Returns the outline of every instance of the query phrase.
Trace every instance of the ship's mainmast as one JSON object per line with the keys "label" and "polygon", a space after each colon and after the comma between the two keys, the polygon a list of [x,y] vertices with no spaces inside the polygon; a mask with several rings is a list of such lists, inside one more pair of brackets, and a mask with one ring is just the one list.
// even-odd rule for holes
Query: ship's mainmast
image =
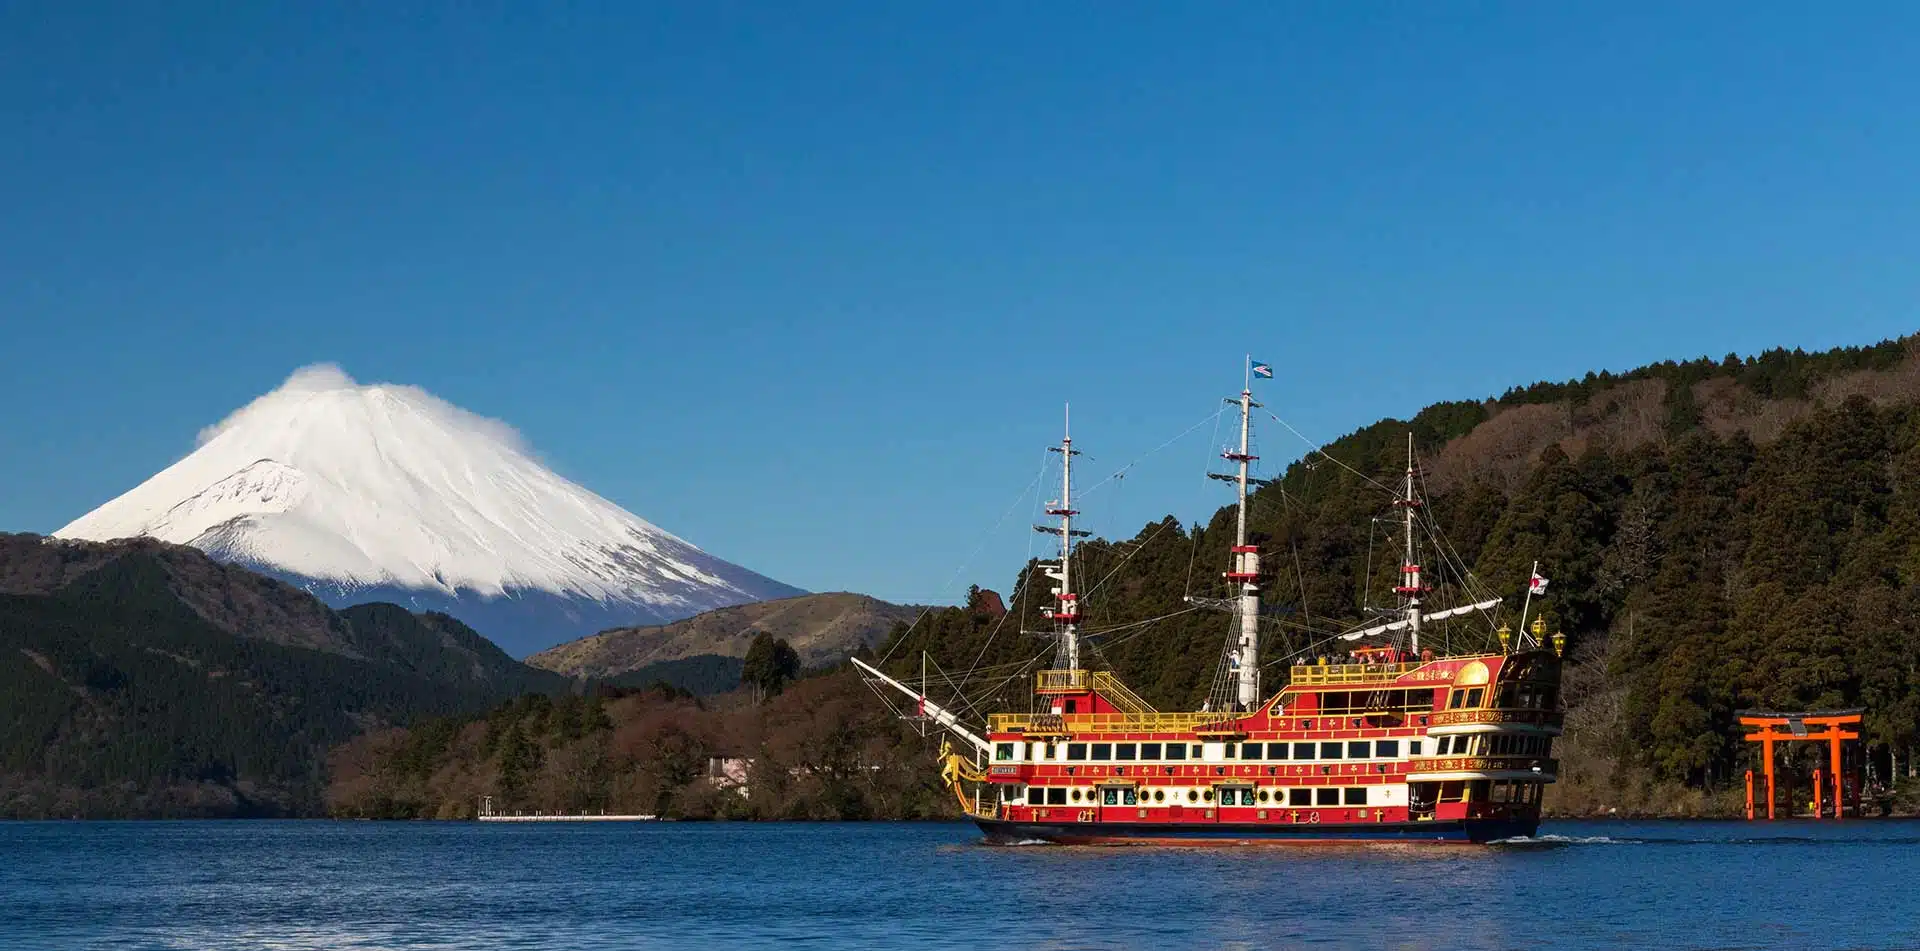
{"label": "ship's mainmast", "polygon": [[1060,446],[1049,449],[1062,455],[1062,487],[1060,497],[1049,506],[1046,513],[1059,519],[1058,526],[1035,526],[1037,531],[1058,536],[1060,540],[1060,558],[1057,564],[1044,563],[1040,565],[1047,577],[1055,582],[1052,592],[1057,600],[1057,606],[1048,612],[1053,622],[1057,648],[1054,668],[1065,670],[1081,670],[1078,628],[1080,617],[1078,598],[1072,587],[1071,566],[1074,538],[1089,536],[1089,532],[1072,529],[1072,518],[1079,513],[1072,508],[1072,459],[1080,453],[1072,448],[1069,408],[1066,426]]}
{"label": "ship's mainmast", "polygon": [[1394,589],[1402,597],[1411,650],[1416,656],[1420,650],[1419,640],[1422,622],[1422,596],[1428,589],[1422,579],[1422,570],[1416,559],[1415,542],[1415,511],[1421,504],[1416,494],[1415,481],[1416,473],[1412,434],[1408,433],[1408,456],[1403,495],[1394,504],[1403,510],[1404,536],[1404,551],[1402,568],[1403,582]]}
{"label": "ship's mainmast", "polygon": [[1238,637],[1233,654],[1237,675],[1236,701],[1240,710],[1252,710],[1260,701],[1259,666],[1259,548],[1248,541],[1248,518],[1249,484],[1260,481],[1249,478],[1249,465],[1258,458],[1250,452],[1250,410],[1260,405],[1251,400],[1250,382],[1237,399],[1241,415],[1238,451],[1224,451],[1223,457],[1237,464],[1237,473],[1230,477],[1235,483],[1237,496],[1236,535],[1232,549],[1231,570],[1224,574],[1227,579],[1238,584],[1238,595],[1234,609]]}

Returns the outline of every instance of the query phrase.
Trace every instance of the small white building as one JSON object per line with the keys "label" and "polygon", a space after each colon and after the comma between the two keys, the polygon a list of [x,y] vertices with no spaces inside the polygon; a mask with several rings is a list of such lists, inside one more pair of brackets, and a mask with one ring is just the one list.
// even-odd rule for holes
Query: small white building
{"label": "small white building", "polygon": [[707,782],[716,788],[724,790],[736,790],[742,798],[749,798],[749,776],[753,763],[753,759],[744,757],[709,756],[706,774]]}

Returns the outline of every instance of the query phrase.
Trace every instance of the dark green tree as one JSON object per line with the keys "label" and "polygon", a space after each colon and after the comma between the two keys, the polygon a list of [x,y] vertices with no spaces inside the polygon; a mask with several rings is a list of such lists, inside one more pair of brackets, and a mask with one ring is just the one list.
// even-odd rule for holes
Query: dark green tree
{"label": "dark green tree", "polygon": [[499,774],[497,789],[504,803],[510,805],[518,802],[525,793],[528,779],[539,770],[543,763],[542,749],[528,738],[520,722],[516,721],[508,727],[499,744]]}
{"label": "dark green tree", "polygon": [[755,636],[745,657],[742,670],[742,684],[752,689],[756,703],[762,702],[767,698],[778,694],[800,673],[800,660],[797,653],[786,640],[774,638],[765,631]]}

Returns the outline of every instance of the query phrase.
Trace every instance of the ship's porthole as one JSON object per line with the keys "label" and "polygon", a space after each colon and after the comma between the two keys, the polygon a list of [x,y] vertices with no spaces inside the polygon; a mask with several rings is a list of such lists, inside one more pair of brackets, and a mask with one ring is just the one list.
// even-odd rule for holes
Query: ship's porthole
{"label": "ship's porthole", "polygon": [[1079,802],[1081,798],[1081,791],[1078,789],[1074,789],[1071,793],[1071,798],[1073,802]]}
{"label": "ship's porthole", "polygon": [[1210,789],[1202,793],[1202,797],[1203,801],[1210,802],[1213,800],[1213,793]]}
{"label": "ship's porthole", "polygon": [[1259,794],[1259,802],[1263,804],[1269,802],[1269,791],[1262,789]]}
{"label": "ship's porthole", "polygon": [[1156,790],[1154,794],[1154,799],[1156,803],[1164,802],[1166,797],[1164,790]]}
{"label": "ship's porthole", "polygon": [[1197,801],[1198,792],[1190,789],[1187,794],[1189,802]]}

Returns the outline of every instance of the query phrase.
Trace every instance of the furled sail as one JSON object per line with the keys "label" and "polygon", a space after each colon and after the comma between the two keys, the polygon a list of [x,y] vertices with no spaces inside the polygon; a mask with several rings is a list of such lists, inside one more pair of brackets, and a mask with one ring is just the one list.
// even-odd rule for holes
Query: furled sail
{"label": "furled sail", "polygon": [[[1487,601],[1421,615],[1422,621],[1433,621],[1490,609],[1500,604],[1502,599],[1495,598]],[[1342,639],[1350,641],[1377,634],[1404,629],[1410,624],[1410,619],[1403,619],[1340,635]]]}

